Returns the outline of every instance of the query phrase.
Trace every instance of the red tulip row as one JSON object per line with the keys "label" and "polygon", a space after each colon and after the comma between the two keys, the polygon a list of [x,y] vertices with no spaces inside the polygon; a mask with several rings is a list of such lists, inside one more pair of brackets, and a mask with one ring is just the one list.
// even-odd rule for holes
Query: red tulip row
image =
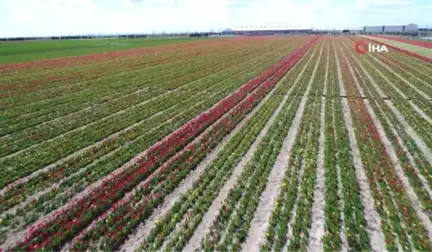
{"label": "red tulip row", "polygon": [[114,203],[120,199],[140,182],[145,179],[165,160],[177,151],[224,114],[264,82],[261,88],[271,87],[289,70],[319,38],[317,36],[301,48],[290,54],[282,61],[276,64],[256,78],[248,82],[235,92],[219,102],[207,111],[201,114],[168,136],[162,141],[148,149],[146,157],[137,165],[126,169],[122,171],[115,177],[105,181],[97,188],[93,190],[87,195],[78,200],[74,200],[70,206],[63,210],[57,211],[36,227],[31,228],[27,235],[25,240],[18,245],[14,250],[26,250],[39,249],[46,247],[60,246],[72,238],[79,232],[91,223],[93,219],[108,210]]}

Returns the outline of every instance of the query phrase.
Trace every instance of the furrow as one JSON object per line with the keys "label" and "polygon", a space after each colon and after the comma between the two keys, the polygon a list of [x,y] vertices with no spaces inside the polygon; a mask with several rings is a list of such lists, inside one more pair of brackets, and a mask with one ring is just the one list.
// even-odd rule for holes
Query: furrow
{"label": "furrow", "polygon": [[323,251],[323,246],[322,239],[325,233],[325,216],[324,212],[325,206],[325,173],[324,169],[325,143],[325,104],[326,106],[325,98],[321,98],[321,106],[320,125],[319,148],[317,163],[317,181],[315,185],[314,192],[314,201],[312,213],[312,223],[309,233],[310,231],[309,243],[308,247],[309,251]]}
{"label": "furrow", "polygon": [[349,247],[349,246],[345,230],[346,229],[345,222],[345,216],[343,210],[344,209],[343,194],[342,189],[343,187],[341,179],[341,168],[338,163],[335,168],[336,168],[337,172],[338,190],[338,194],[340,198],[338,202],[339,206],[338,210],[342,213],[341,214],[340,235],[342,244],[341,245],[341,252],[347,252]]}

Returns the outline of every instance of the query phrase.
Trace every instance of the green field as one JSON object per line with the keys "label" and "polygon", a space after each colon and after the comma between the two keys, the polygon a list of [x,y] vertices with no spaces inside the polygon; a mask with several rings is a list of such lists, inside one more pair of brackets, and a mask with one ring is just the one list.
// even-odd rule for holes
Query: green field
{"label": "green field", "polygon": [[125,50],[139,48],[186,42],[197,40],[197,38],[144,38],[142,39],[103,39],[81,40],[59,40],[37,41],[5,42],[0,42],[0,64],[6,64],[63,57],[85,55],[87,54],[100,53],[121,50]]}

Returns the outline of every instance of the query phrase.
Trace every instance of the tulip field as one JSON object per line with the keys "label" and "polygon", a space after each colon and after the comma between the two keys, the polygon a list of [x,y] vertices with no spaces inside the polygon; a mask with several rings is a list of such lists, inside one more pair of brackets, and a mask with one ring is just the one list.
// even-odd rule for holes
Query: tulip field
{"label": "tulip field", "polygon": [[185,41],[119,51],[0,65],[0,251],[300,251],[432,251],[432,65],[430,60],[391,46],[389,52],[357,54],[353,47],[357,41],[376,42],[373,38],[350,36],[282,36],[219,38]]}

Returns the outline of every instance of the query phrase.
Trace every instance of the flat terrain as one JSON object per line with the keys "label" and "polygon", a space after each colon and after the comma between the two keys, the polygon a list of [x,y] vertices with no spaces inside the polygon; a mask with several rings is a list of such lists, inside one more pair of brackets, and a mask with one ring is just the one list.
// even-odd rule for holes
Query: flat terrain
{"label": "flat terrain", "polygon": [[78,56],[89,54],[100,53],[123,50],[148,47],[187,42],[198,40],[194,38],[143,38],[141,39],[102,39],[80,40],[49,40],[31,41],[9,42],[0,42],[0,64],[16,63],[21,62],[48,59],[61,57]]}
{"label": "flat terrain", "polygon": [[112,53],[0,66],[0,250],[145,251],[394,251],[432,251],[432,64],[394,50],[388,53],[357,55],[353,46],[359,37],[245,37],[196,41]]}

